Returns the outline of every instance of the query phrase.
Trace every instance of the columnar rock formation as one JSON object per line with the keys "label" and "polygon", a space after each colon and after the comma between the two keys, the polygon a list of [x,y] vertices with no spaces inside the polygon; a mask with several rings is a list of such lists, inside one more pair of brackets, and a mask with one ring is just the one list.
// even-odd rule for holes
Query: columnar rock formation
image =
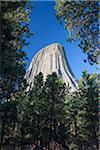
{"label": "columnar rock formation", "polygon": [[64,49],[60,44],[56,43],[49,45],[42,49],[34,56],[27,72],[25,76],[26,80],[27,80],[28,84],[32,86],[34,81],[34,77],[41,72],[43,73],[44,79],[45,80],[48,74],[53,74],[51,73],[55,72],[59,75],[60,75],[62,79],[63,79],[67,86],[69,84],[71,88],[71,92],[72,91],[76,90],[78,86],[76,81],[75,80],[74,76],[71,70],[66,57]]}

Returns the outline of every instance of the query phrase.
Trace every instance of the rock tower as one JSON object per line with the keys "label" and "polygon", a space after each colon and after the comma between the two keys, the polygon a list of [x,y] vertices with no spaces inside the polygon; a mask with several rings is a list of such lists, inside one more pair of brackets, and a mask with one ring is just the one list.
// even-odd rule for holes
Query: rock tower
{"label": "rock tower", "polygon": [[69,84],[71,88],[71,91],[75,91],[78,87],[78,85],[72,72],[67,60],[67,58],[65,54],[64,48],[58,43],[55,43],[51,44],[47,46],[40,50],[39,51],[33,58],[31,63],[25,76],[26,79],[28,84],[32,86],[34,82],[34,77],[41,72],[43,73],[44,79],[45,81],[46,79],[46,78],[48,74],[53,74],[51,73],[56,72],[62,79],[66,84],[67,85]]}

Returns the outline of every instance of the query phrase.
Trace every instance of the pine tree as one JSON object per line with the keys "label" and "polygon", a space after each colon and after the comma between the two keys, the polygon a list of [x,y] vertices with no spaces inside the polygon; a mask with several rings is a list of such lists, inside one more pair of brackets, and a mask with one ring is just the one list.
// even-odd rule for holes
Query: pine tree
{"label": "pine tree", "polygon": [[63,131],[67,130],[65,128],[66,124],[65,115],[65,97],[67,93],[68,95],[68,88],[67,90],[66,86],[57,75],[56,73],[51,74],[53,75],[48,75],[47,79],[45,83],[45,90],[46,94],[44,95],[46,95],[45,99],[46,119],[47,119],[45,124],[46,124],[46,128],[48,135],[47,140],[48,138],[48,142],[52,142],[53,141],[57,142],[61,144],[64,144],[65,140],[66,132]]}
{"label": "pine tree", "polygon": [[25,141],[30,141],[30,143],[34,143],[38,149],[38,147],[46,147],[46,145],[49,149],[52,142],[56,142],[62,145],[63,146],[65,146],[66,133],[66,129],[65,110],[65,97],[68,92],[68,90],[65,85],[58,76],[54,72],[52,75],[48,75],[48,76],[45,83],[43,81],[43,76],[41,73],[35,77],[34,84],[32,90],[29,92],[24,113],[24,116],[21,127],[21,131],[23,135]]}
{"label": "pine tree", "polygon": [[25,1],[20,1],[22,2],[16,1],[11,2],[3,1],[1,3],[0,1],[1,9],[0,25],[1,27],[1,44],[0,55],[0,81],[2,81],[0,85],[0,90],[3,91],[3,96],[5,99],[9,99],[11,93],[13,93],[20,85],[22,80],[25,73],[25,65],[26,53],[22,50],[23,46],[27,45],[26,40],[26,36],[30,35],[30,32],[28,27],[29,23],[29,17],[30,11],[29,2]]}
{"label": "pine tree", "polygon": [[99,115],[98,117],[99,111],[98,105],[99,103],[99,98],[98,79],[98,75],[94,74],[89,74],[86,72],[84,72],[82,78],[79,82],[79,87],[78,91],[75,92],[70,95],[69,96],[66,103],[66,109],[67,125],[69,141],[69,147],[71,148],[78,149],[82,149],[82,150],[86,149],[97,150],[98,148],[98,137]]}
{"label": "pine tree", "polygon": [[85,137],[87,140],[88,146],[89,144],[90,149],[95,149],[97,150],[98,148],[98,142],[99,142],[98,136],[99,116],[99,76],[95,74],[88,74],[87,72],[83,72],[82,80],[80,82],[81,99],[82,102],[83,100],[83,104],[82,108],[84,111],[83,115],[84,121],[84,129],[83,127],[84,132],[82,133],[87,137]]}
{"label": "pine tree", "polygon": [[43,118],[42,120],[41,115],[42,117],[43,101],[43,75],[41,73],[35,77],[34,81],[34,85],[31,91],[28,92],[25,104],[24,112],[23,117],[21,124],[21,134],[23,138],[23,142],[34,143],[35,143],[37,147],[38,145],[38,141],[40,141],[41,130]]}
{"label": "pine tree", "polygon": [[[0,141],[0,147],[2,147],[4,139],[8,139],[11,137],[15,138],[14,137],[16,124],[17,122],[17,102],[15,98],[14,98],[16,90],[17,92],[21,86],[25,72],[25,65],[26,53],[22,50],[23,46],[27,45],[26,40],[26,36],[30,35],[29,27],[28,29],[29,21],[30,7],[28,1],[14,1],[10,2],[6,1],[2,1],[1,3],[0,1],[1,13],[0,21],[1,33],[1,39],[0,48],[1,46],[0,53],[0,107],[1,105],[0,112],[0,134],[1,132]],[[4,118],[7,117],[7,119]]]}

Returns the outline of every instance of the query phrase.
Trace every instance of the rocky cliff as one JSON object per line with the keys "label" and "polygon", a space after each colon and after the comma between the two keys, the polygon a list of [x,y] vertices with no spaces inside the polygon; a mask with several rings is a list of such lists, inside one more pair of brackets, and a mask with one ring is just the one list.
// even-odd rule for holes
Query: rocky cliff
{"label": "rocky cliff", "polygon": [[56,43],[49,45],[42,49],[34,56],[27,72],[25,76],[26,79],[29,85],[33,85],[34,79],[35,76],[41,72],[43,73],[44,79],[45,80],[48,74],[53,74],[51,73],[55,72],[59,75],[60,75],[62,79],[63,79],[67,86],[69,82],[69,84],[71,87],[71,91],[72,91],[76,90],[78,86],[76,81],[75,80],[74,76],[71,70],[66,57],[64,49],[60,44]]}

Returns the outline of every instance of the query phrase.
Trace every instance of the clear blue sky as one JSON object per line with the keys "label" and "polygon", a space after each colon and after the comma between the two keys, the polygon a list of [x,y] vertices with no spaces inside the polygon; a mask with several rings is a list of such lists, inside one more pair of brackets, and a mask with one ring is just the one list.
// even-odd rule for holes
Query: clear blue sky
{"label": "clear blue sky", "polygon": [[28,46],[24,48],[26,52],[29,59],[27,62],[27,64],[26,69],[27,69],[34,55],[42,48],[51,43],[55,43],[55,42],[59,43],[64,46],[67,57],[72,70],[78,80],[79,78],[80,80],[82,73],[83,70],[87,70],[90,73],[98,72],[98,69],[97,71],[96,66],[92,66],[87,63],[84,63],[83,59],[87,57],[77,45],[77,43],[68,43],[66,42],[67,36],[67,31],[65,30],[63,25],[60,25],[56,18],[55,14],[55,10],[54,7],[55,3],[53,0],[51,1],[44,1],[40,0],[42,1],[33,1],[30,3],[34,4],[34,8],[32,10],[30,18],[30,28],[31,32],[34,32],[34,36],[33,36],[27,40],[30,42],[29,46]]}

